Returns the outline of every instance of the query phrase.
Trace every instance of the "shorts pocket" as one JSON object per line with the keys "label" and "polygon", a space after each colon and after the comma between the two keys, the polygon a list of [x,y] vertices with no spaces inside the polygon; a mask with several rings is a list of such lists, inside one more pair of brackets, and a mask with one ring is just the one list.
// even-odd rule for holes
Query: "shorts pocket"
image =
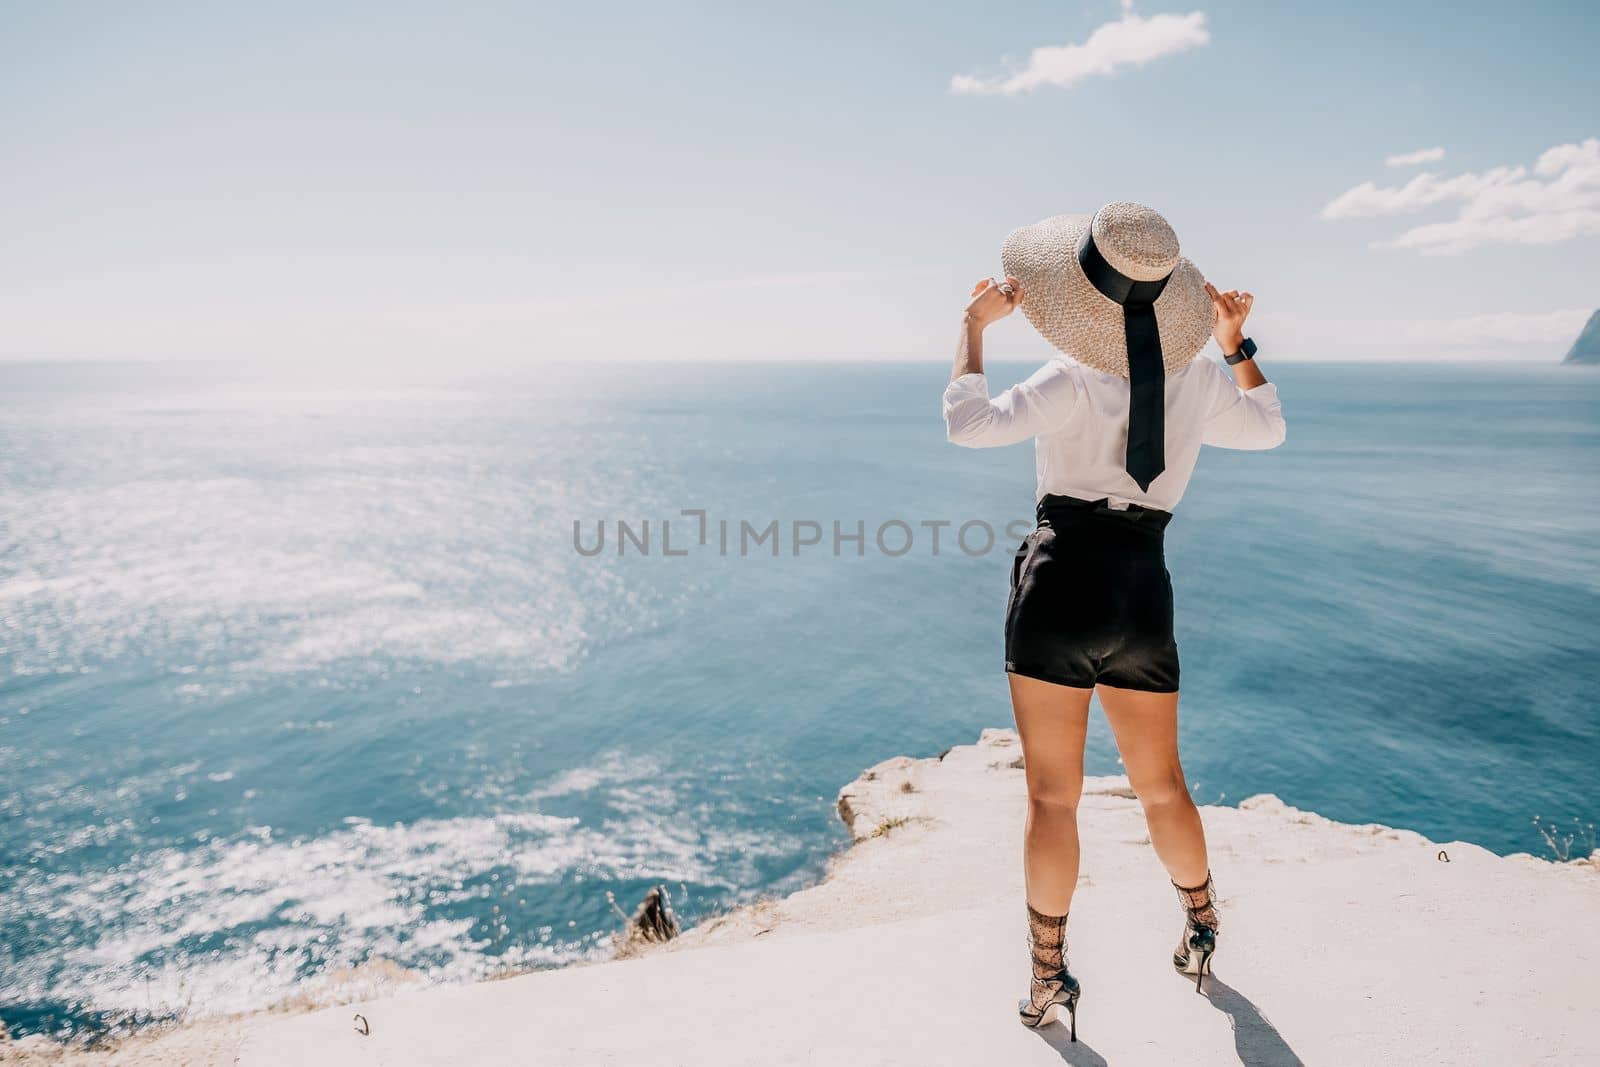
{"label": "shorts pocket", "polygon": [[1019,546],[1015,554],[1010,574],[1010,588],[1014,594],[1017,589],[1028,560],[1035,546],[1038,531],[1036,530],[1025,537]]}
{"label": "shorts pocket", "polygon": [[1015,585],[1020,588],[1034,571],[1049,565],[1058,534],[1052,526],[1040,526],[1030,533],[1019,549],[1018,556],[1013,569],[1013,580]]}

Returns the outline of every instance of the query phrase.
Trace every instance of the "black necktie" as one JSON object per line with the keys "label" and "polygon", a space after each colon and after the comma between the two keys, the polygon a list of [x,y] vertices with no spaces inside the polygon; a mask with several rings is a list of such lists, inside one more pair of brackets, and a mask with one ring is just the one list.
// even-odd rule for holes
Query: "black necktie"
{"label": "black necktie", "polygon": [[1086,276],[1100,293],[1122,306],[1129,369],[1130,403],[1125,469],[1142,490],[1146,490],[1164,470],[1164,362],[1154,304],[1167,283],[1170,274],[1156,281],[1141,282],[1121,274],[1105,260],[1092,239],[1092,223],[1079,243],[1078,258]]}

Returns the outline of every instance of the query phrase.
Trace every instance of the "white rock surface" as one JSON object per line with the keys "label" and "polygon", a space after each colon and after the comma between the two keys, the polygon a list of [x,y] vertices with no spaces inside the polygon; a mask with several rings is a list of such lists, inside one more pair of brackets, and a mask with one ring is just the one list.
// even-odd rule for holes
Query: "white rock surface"
{"label": "white rock surface", "polygon": [[[1069,930],[1073,966],[1084,985],[1077,1045],[1060,1025],[1031,1033],[1013,1014],[1027,974],[1019,859],[1025,791],[1015,733],[995,729],[938,759],[892,758],[842,789],[839,809],[857,840],[818,886],[708,922],[644,957],[455,988],[437,989],[299,1016],[260,1016],[247,1032],[238,1063],[246,1067],[592,1064],[1139,1064],[1600,1064],[1600,871],[1593,862],[1556,864],[1524,856],[1502,858],[1469,843],[1433,844],[1413,832],[1333,822],[1262,795],[1233,808],[1204,808],[1224,922],[1215,974],[1202,997],[1167,962],[1181,922],[1172,891],[1148,844],[1138,805],[1122,778],[1090,779],[1081,812],[1084,873]],[[358,1011],[371,1026],[365,1037],[351,1023]]]}

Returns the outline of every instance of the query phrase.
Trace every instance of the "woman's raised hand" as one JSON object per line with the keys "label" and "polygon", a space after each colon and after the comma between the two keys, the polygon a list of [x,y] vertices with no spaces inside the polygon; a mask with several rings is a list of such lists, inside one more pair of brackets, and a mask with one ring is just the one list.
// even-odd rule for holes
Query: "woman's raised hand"
{"label": "woman's raised hand", "polygon": [[1243,343],[1243,325],[1253,305],[1253,295],[1247,292],[1241,293],[1238,289],[1220,293],[1211,283],[1207,282],[1205,288],[1215,307],[1214,337],[1225,354],[1237,353]]}
{"label": "woman's raised hand", "polygon": [[975,284],[965,314],[969,323],[982,327],[1008,315],[1023,301],[1024,294],[1020,281],[1014,277],[1008,277],[998,284],[993,278],[985,278]]}

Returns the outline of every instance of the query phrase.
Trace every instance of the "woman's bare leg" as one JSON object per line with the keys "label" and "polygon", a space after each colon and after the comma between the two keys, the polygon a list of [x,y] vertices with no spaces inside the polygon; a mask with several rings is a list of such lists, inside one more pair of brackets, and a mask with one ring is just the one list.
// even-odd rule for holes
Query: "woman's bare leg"
{"label": "woman's bare leg", "polygon": [[1076,814],[1082,791],[1084,744],[1092,689],[1061,686],[1009,673],[1014,714],[1023,749],[1029,803],[1024,836],[1024,867],[1027,903],[1048,917],[1068,914],[1079,870],[1079,844]]}
{"label": "woman's bare leg", "polygon": [[1115,688],[1102,685],[1097,688],[1132,787],[1142,804],[1154,849],[1175,884],[1186,887],[1203,886],[1208,876],[1208,857],[1202,821],[1188,791],[1178,753],[1177,736],[1178,695]]}

